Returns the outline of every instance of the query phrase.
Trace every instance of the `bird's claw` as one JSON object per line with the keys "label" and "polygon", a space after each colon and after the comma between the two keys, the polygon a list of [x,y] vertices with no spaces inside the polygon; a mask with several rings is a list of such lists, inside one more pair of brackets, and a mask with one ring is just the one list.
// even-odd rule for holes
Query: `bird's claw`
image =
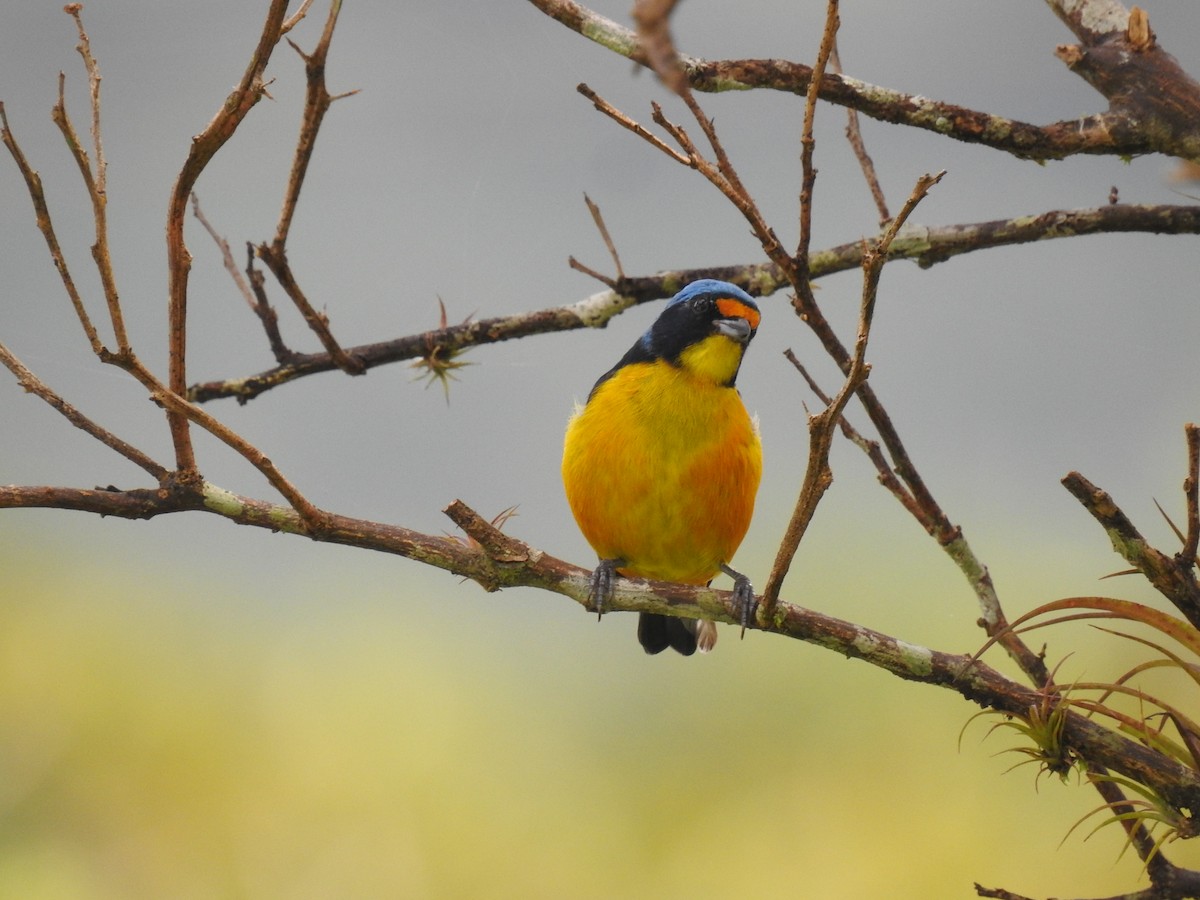
{"label": "bird's claw", "polygon": [[755,623],[758,604],[752,585],[748,577],[723,565],[722,570],[733,579],[733,587],[734,603],[741,628],[740,637],[744,639],[745,630]]}
{"label": "bird's claw", "polygon": [[606,607],[614,594],[617,575],[616,568],[624,562],[619,559],[603,559],[591,573],[588,599],[589,603],[597,613],[598,621],[603,615]]}

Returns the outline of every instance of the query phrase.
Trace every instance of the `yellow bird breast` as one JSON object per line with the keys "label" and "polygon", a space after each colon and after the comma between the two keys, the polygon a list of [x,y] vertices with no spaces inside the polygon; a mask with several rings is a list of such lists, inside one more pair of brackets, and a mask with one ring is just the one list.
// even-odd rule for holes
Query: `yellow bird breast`
{"label": "yellow bird breast", "polygon": [[706,584],[730,561],[749,527],[761,474],[762,459],[759,435],[735,389],[715,383],[711,375],[728,361],[716,352],[691,369],[659,361],[626,365],[601,385],[570,422],[565,439],[563,473],[568,500],[582,532],[601,559],[623,558],[622,574],[694,584]]}

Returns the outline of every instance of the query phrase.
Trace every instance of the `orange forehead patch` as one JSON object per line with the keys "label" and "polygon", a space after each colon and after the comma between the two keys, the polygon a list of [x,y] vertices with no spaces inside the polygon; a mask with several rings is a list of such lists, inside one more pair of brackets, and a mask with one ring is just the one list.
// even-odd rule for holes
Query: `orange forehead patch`
{"label": "orange forehead patch", "polygon": [[740,318],[746,320],[753,329],[757,329],[760,319],[760,315],[758,311],[747,305],[742,301],[730,298],[721,298],[716,301],[717,308],[723,317],[730,318]]}

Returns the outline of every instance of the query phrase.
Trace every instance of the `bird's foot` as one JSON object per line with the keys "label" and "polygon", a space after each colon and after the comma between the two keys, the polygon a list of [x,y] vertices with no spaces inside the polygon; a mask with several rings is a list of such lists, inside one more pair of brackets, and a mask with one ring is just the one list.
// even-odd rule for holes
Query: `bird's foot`
{"label": "bird's foot", "polygon": [[745,629],[754,623],[758,604],[752,585],[748,577],[735,571],[723,564],[721,568],[723,572],[731,577],[734,583],[733,589],[734,599],[738,617],[741,627],[741,637],[744,638]]}
{"label": "bird's foot", "polygon": [[602,617],[606,607],[612,598],[618,576],[616,569],[625,562],[617,557],[616,559],[601,559],[591,574],[588,601],[592,608],[597,612],[598,620]]}

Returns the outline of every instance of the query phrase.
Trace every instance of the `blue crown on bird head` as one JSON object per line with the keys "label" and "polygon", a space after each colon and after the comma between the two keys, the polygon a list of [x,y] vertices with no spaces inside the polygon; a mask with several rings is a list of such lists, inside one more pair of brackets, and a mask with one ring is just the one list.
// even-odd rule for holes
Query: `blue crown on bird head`
{"label": "blue crown on bird head", "polygon": [[678,292],[667,304],[667,308],[684,303],[700,295],[719,296],[738,300],[758,312],[758,306],[752,297],[742,289],[731,283],[714,279],[702,279],[690,283]]}

